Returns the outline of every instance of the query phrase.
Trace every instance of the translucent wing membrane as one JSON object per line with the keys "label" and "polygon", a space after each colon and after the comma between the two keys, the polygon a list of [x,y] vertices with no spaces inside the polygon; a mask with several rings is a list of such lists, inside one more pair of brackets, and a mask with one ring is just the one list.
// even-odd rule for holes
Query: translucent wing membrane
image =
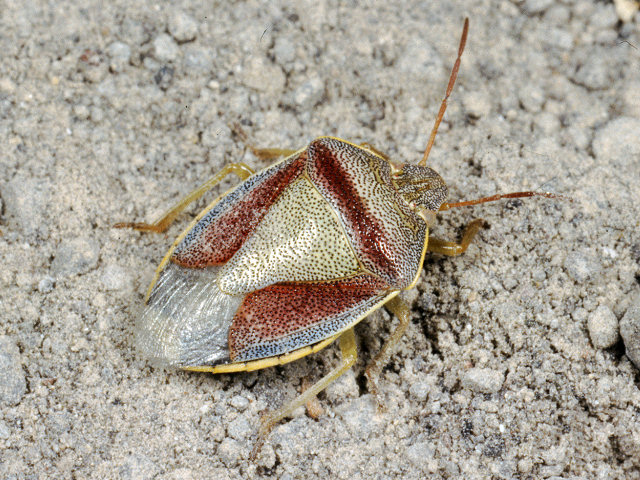
{"label": "translucent wing membrane", "polygon": [[147,305],[136,326],[137,334],[137,346],[140,352],[154,363],[163,366],[175,366],[180,367],[215,364],[228,361],[228,333],[234,314],[244,299],[244,295],[229,295],[221,291],[216,284],[219,267],[210,267],[203,269],[189,269],[170,262],[163,271],[153,289]]}

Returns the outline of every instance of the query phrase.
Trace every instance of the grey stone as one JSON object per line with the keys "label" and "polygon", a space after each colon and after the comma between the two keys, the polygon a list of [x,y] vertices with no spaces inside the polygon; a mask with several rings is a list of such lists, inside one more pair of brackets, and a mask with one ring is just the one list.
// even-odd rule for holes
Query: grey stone
{"label": "grey stone", "polygon": [[154,76],[154,80],[155,82],[161,90],[167,90],[172,83],[175,69],[166,65],[158,69]]}
{"label": "grey stone", "polygon": [[254,56],[248,60],[244,67],[242,74],[242,81],[245,86],[256,90],[265,92],[271,95],[279,94],[284,88],[286,79],[283,71],[279,66],[269,62],[268,60],[260,56]]}
{"label": "grey stone", "polygon": [[589,20],[589,24],[594,27],[600,29],[613,29],[618,21],[618,17],[613,4],[596,4],[594,11]]}
{"label": "grey stone", "polygon": [[127,456],[118,470],[119,478],[134,480],[142,480],[151,479],[157,476],[160,469],[148,456],[140,454],[133,454]]}
{"label": "grey stone", "polygon": [[485,92],[473,91],[467,92],[463,98],[463,103],[468,115],[475,118],[480,118],[487,117],[491,111],[491,103]]}
{"label": "grey stone", "polygon": [[58,246],[55,253],[55,257],[51,266],[51,270],[55,277],[80,274],[85,273],[96,267],[99,257],[100,248],[98,244],[94,239],[82,237],[78,237],[70,240],[66,240]]}
{"label": "grey stone", "polygon": [[589,89],[596,90],[604,89],[610,86],[613,80],[612,73],[609,67],[609,63],[604,59],[602,55],[594,55],[588,57],[583,64],[579,65],[573,76],[575,82]]}
{"label": "grey stone", "polygon": [[431,386],[426,382],[417,382],[410,386],[409,392],[413,398],[418,401],[423,401],[427,399]]}
{"label": "grey stone", "polygon": [[253,428],[248,420],[245,416],[239,416],[228,425],[227,429],[228,435],[232,438],[236,440],[243,440],[249,437],[253,433]]}
{"label": "grey stone", "polygon": [[594,153],[597,159],[601,162],[609,162],[623,167],[636,164],[640,155],[640,119],[629,117],[619,117],[609,122],[597,130],[592,144]]}
{"label": "grey stone", "polygon": [[99,83],[105,78],[108,73],[109,67],[102,54],[93,50],[87,49],[80,57],[77,64],[78,70],[81,74],[84,80],[91,83]]}
{"label": "grey stone", "polygon": [[131,49],[129,45],[125,43],[117,41],[112,43],[107,47],[106,51],[109,58],[109,68],[114,72],[122,72],[130,62],[131,56]]}
{"label": "grey stone", "polygon": [[1,439],[5,440],[9,438],[11,434],[11,431],[9,427],[5,422],[0,420],[0,439]]}
{"label": "grey stone", "polygon": [[523,6],[524,11],[530,14],[538,14],[544,12],[548,8],[556,2],[553,0],[526,0]]}
{"label": "grey stone", "polygon": [[621,98],[623,105],[624,113],[632,117],[640,118],[640,95],[638,94],[640,91],[640,79],[628,79],[628,81],[622,90],[621,94]]}
{"label": "grey stone", "polygon": [[153,41],[153,54],[154,58],[161,62],[171,62],[176,60],[179,55],[180,51],[179,47],[170,35],[166,34],[159,34]]}
{"label": "grey stone", "polygon": [[502,372],[488,368],[470,368],[464,375],[462,379],[462,385],[463,387],[478,393],[495,393],[499,391],[504,381],[504,375]]}
{"label": "grey stone", "polygon": [[618,321],[616,317],[609,307],[603,305],[598,307],[595,311],[590,314],[588,318],[588,330],[594,347],[599,348],[608,348],[614,345],[617,341],[619,334],[618,325]]}
{"label": "grey stone", "polygon": [[39,292],[44,294],[48,293],[52,291],[55,284],[55,280],[53,277],[47,276],[46,276],[39,281],[37,287]]}
{"label": "grey stone", "polygon": [[230,404],[235,408],[240,411],[244,411],[248,406],[249,405],[249,401],[243,396],[239,395],[235,395],[230,401]]}
{"label": "grey stone", "polygon": [[380,429],[379,421],[376,417],[376,405],[371,395],[365,395],[349,401],[344,408],[338,413],[351,434],[360,438],[368,438]]}
{"label": "grey stone", "polygon": [[22,367],[19,349],[12,339],[7,336],[0,336],[0,403],[7,405],[14,405],[19,403],[26,391],[26,383],[25,374]]}
{"label": "grey stone", "polygon": [[628,358],[634,363],[636,367],[640,369],[640,299],[637,299],[627,310],[620,322],[620,334],[623,340]]}
{"label": "grey stone", "polygon": [[31,178],[27,178],[19,174],[2,188],[2,194],[5,204],[6,214],[14,218],[22,232],[28,241],[33,239],[32,237],[45,237],[49,231],[47,213],[47,209],[50,199],[49,183],[41,180]]}
{"label": "grey stone", "polygon": [[433,459],[434,455],[434,449],[429,442],[418,442],[406,448],[405,454],[406,458],[416,467],[424,466],[426,462]]}
{"label": "grey stone", "polygon": [[321,78],[317,77],[313,77],[302,84],[295,89],[292,95],[289,103],[293,106],[302,110],[309,110],[320,102],[324,94],[325,85]]}
{"label": "grey stone", "polygon": [[132,284],[132,280],[127,270],[120,266],[115,264],[108,264],[103,270],[101,281],[104,286],[107,290],[126,290],[131,289]]}
{"label": "grey stone", "polygon": [[280,65],[284,65],[291,62],[295,59],[295,44],[290,37],[284,36],[278,36],[275,41],[273,52],[276,60]]}
{"label": "grey stone", "polygon": [[398,60],[396,66],[399,72],[411,74],[432,80],[440,78],[443,74],[445,70],[443,61],[436,50],[431,45],[422,38],[415,37],[408,42]]}
{"label": "grey stone", "polygon": [[546,99],[545,93],[543,89],[533,84],[528,84],[523,86],[518,91],[518,97],[520,102],[525,109],[530,112],[539,112]]}
{"label": "grey stone", "polygon": [[190,16],[182,11],[178,11],[169,16],[168,23],[168,30],[175,40],[180,43],[194,40],[198,33],[198,23]]}
{"label": "grey stone", "polygon": [[220,460],[228,467],[232,467],[238,464],[241,458],[240,446],[238,442],[230,438],[225,438],[219,446],[217,451],[217,455]]}
{"label": "grey stone", "polygon": [[191,45],[185,49],[183,61],[183,66],[186,71],[193,70],[197,72],[206,73],[210,72],[213,68],[213,53],[209,48],[196,47],[195,45]]}
{"label": "grey stone", "polygon": [[564,262],[564,267],[571,278],[577,282],[582,283],[587,281],[593,277],[599,270],[599,265],[590,258],[583,254],[578,252],[570,252],[567,256]]}

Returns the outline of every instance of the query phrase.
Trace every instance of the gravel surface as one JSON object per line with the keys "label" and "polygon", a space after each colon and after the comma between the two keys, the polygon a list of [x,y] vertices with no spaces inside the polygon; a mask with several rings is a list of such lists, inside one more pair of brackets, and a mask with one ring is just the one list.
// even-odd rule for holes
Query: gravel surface
{"label": "gravel surface", "polygon": [[[573,0],[382,2],[126,2],[33,2],[3,2],[0,42],[0,263],[0,478],[240,479],[261,478],[640,479],[640,190],[640,15],[624,2]],[[379,380],[386,409],[378,413],[362,372],[397,322],[382,310],[356,327],[360,352],[357,366],[319,396],[322,413],[316,421],[302,412],[273,430],[255,464],[248,461],[262,412],[296,395],[304,379],[314,381],[339,362],[336,346],[286,366],[250,373],[213,375],[155,369],[134,353],[133,328],[154,270],[173,239],[210,197],[189,209],[165,235],[112,229],[117,221],[150,221],[228,162],[243,161],[258,169],[267,165],[250,154],[228,125],[239,122],[255,145],[298,149],[318,135],[334,135],[356,142],[368,142],[401,163],[420,159],[448,77],[465,16],[470,16],[469,39],[454,92],[429,162],[449,184],[451,201],[529,189],[562,193],[574,201],[538,199],[506,201],[442,213],[432,233],[439,238],[456,239],[468,221],[481,216],[488,224],[465,254],[456,258],[429,255],[417,288],[405,295],[413,309],[411,326]]]}

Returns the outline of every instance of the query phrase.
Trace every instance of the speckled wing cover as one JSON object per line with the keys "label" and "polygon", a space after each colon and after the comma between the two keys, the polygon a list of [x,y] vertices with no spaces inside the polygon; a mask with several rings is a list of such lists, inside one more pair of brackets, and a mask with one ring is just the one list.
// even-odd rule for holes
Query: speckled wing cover
{"label": "speckled wing cover", "polygon": [[364,149],[334,138],[322,137],[311,143],[309,147],[254,175],[224,197],[187,233],[175,249],[153,288],[146,307],[137,326],[137,344],[144,355],[157,363],[183,367],[256,360],[286,353],[318,342],[350,327],[398,291],[409,287],[417,276],[426,244],[427,228],[424,222],[395,191],[388,162]]}

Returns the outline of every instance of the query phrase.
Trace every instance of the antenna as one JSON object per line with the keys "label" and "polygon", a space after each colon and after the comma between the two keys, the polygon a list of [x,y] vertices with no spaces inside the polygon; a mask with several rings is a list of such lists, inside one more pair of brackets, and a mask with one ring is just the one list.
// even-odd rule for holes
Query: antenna
{"label": "antenna", "polygon": [[469,206],[495,201],[507,198],[515,198],[532,197],[536,196],[540,197],[551,198],[573,201],[571,198],[561,195],[545,192],[524,191],[522,192],[515,192],[504,194],[496,194],[491,196],[473,200],[453,203],[443,203],[440,207],[439,211],[447,210],[460,207]]}
{"label": "antenna", "polygon": [[448,99],[451,93],[456,80],[461,60],[461,56],[465,48],[468,32],[469,22],[468,18],[465,18],[464,25],[459,46],[458,55],[453,67],[449,80],[445,95],[443,99],[436,119],[425,151],[421,160],[418,164],[420,166],[426,166],[427,159],[434,142],[440,124],[446,110]]}

